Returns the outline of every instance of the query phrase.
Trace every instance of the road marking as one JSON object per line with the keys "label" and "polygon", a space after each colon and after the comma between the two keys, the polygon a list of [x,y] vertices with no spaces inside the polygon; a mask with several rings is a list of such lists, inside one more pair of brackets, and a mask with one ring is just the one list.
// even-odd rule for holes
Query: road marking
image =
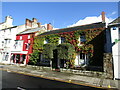
{"label": "road marking", "polygon": [[[88,87],[101,88],[101,89],[108,89],[108,88],[105,87],[94,86],[89,84],[81,84],[81,83],[73,82],[71,80],[68,80],[68,81],[67,80],[65,81],[65,80],[58,79],[58,78],[56,79],[56,78],[46,77],[44,75],[35,75],[35,74],[27,73],[26,72],[24,73],[24,72],[20,72],[20,71],[12,71],[12,70],[9,70],[10,72],[14,72],[14,73],[23,74],[23,75],[34,76],[34,77],[40,77],[40,78],[49,79],[49,80],[56,80],[56,81],[60,81],[60,82],[72,83],[72,84],[76,84],[76,85],[88,86]],[[0,68],[0,70],[4,70],[4,71],[7,71],[7,69],[3,69],[3,68],[2,69]],[[109,89],[110,89],[110,88]]]}
{"label": "road marking", "polygon": [[21,87],[17,87],[18,90],[27,90]]}

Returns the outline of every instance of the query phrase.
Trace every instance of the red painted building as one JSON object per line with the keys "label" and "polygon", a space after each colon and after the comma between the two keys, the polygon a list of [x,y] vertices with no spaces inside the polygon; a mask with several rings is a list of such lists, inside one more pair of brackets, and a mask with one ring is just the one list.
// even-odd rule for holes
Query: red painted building
{"label": "red painted building", "polygon": [[45,30],[45,27],[43,26],[39,28],[29,29],[28,29],[18,34],[17,34],[14,46],[14,49],[11,54],[11,62],[15,63],[24,64],[28,64],[30,56],[31,52],[32,54],[33,49],[32,49],[34,37],[37,33],[43,30]]}

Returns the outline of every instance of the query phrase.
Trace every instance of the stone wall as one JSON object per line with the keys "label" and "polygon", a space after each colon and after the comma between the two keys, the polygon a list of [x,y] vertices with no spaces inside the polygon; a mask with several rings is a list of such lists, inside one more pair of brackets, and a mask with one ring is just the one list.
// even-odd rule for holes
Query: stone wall
{"label": "stone wall", "polygon": [[104,53],[103,61],[104,59],[103,63],[104,73],[106,74],[105,77],[106,78],[114,79],[113,78],[113,63],[112,54],[110,53]]}

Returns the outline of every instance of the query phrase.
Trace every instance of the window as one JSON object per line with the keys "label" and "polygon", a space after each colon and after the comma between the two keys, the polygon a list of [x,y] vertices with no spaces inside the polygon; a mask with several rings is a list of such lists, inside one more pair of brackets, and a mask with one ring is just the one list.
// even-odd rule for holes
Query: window
{"label": "window", "polygon": [[85,59],[85,54],[84,53],[80,53],[80,59]]}
{"label": "window", "polygon": [[116,27],[113,27],[113,30],[116,30]]}
{"label": "window", "polygon": [[20,40],[22,40],[22,36],[20,36]]}
{"label": "window", "polygon": [[80,38],[80,42],[85,42],[86,41],[85,36],[86,35],[81,35]]}
{"label": "window", "polygon": [[49,43],[49,39],[45,39],[44,44],[45,44]]}
{"label": "window", "polygon": [[9,53],[6,53],[5,57],[5,61],[8,61]]}
{"label": "window", "polygon": [[2,41],[2,48],[4,45],[4,41]]}
{"label": "window", "polygon": [[14,48],[16,49],[20,48],[18,49],[22,48],[23,41],[21,40],[15,40]]}
{"label": "window", "polygon": [[30,39],[30,35],[28,35],[28,39]]}
{"label": "window", "polygon": [[18,41],[15,41],[14,47],[16,50],[18,43]]}
{"label": "window", "polygon": [[30,47],[30,43],[27,43],[26,45],[26,49],[27,51]]}
{"label": "window", "polygon": [[63,37],[61,37],[61,43],[65,43],[66,39]]}

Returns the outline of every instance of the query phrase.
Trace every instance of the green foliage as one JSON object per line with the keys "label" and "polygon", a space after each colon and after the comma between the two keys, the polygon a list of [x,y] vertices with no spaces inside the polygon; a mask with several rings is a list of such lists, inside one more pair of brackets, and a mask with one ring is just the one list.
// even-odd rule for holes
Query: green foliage
{"label": "green foliage", "polygon": [[31,55],[30,59],[30,63],[31,63],[35,65],[37,63],[37,59],[38,61],[39,59],[40,52],[37,50],[35,50]]}
{"label": "green foliage", "polygon": [[38,36],[34,38],[34,41],[33,50],[36,50],[37,52],[37,50],[41,52],[42,52],[44,43],[45,38],[43,37],[38,37]]}
{"label": "green foliage", "polygon": [[47,43],[49,44],[45,44],[43,47],[43,54],[44,58],[51,59],[53,58],[53,50],[56,49],[56,44],[54,43]]}
{"label": "green foliage", "polygon": [[61,59],[72,60],[73,58],[74,52],[75,54],[75,50],[73,46],[74,45],[72,45],[69,43],[63,43],[57,46],[59,47],[57,47],[58,53],[58,58]]}
{"label": "green foliage", "polygon": [[[88,43],[92,40],[104,30],[102,29],[89,29],[87,30],[78,30],[69,32],[65,32],[56,34],[52,34],[43,36],[39,36],[35,37],[33,46],[33,50],[34,52],[32,53],[34,53],[36,52],[34,51],[40,51],[38,52],[43,53],[44,57],[50,59],[54,58],[53,57],[53,51],[57,46],[58,54],[58,58],[60,59],[64,59],[69,60],[73,63],[75,62],[73,61],[75,57],[73,59],[73,55],[76,51],[76,53],[78,52],[87,53],[85,54],[90,53],[92,58],[93,54],[94,51],[93,48],[94,48],[92,44]],[[86,39],[86,42],[82,43],[79,40],[78,42],[78,38],[81,36],[79,35],[85,35]],[[59,45],[58,44],[60,37],[64,37],[66,41],[66,43],[63,43]],[[47,39],[49,40],[49,43],[44,45],[44,40]],[[79,41],[82,45],[80,46],[78,46]],[[35,55],[33,54],[33,56],[34,57]],[[34,59],[34,58],[31,58],[33,59]],[[36,58],[35,59],[36,61]]]}
{"label": "green foliage", "polygon": [[56,34],[53,34],[45,36],[46,39],[49,39],[49,43],[53,43],[58,44],[59,40],[59,36]]}

